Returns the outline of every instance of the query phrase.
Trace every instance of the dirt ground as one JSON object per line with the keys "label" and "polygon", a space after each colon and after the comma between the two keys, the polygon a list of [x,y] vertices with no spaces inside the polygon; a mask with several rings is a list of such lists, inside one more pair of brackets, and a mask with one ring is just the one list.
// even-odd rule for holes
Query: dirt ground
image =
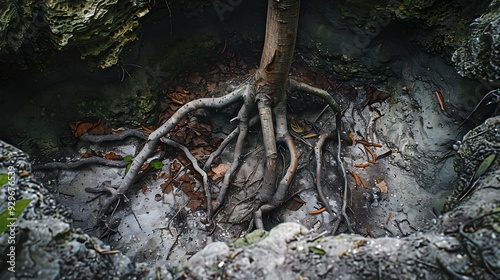
{"label": "dirt ground", "polygon": [[[453,187],[452,145],[462,134],[451,116],[453,111],[460,107],[449,95],[461,85],[454,82],[453,68],[425,55],[403,59],[407,71],[400,79],[389,80],[383,85],[356,84],[335,80],[322,70],[309,65],[298,54],[292,70],[292,75],[303,81],[328,90],[344,109],[342,155],[347,172],[349,190],[346,195],[343,191],[343,180],[336,157],[337,141],[330,141],[325,145],[323,157],[322,188],[335,216],[339,215],[343,196],[347,195],[347,213],[355,233],[372,237],[385,237],[404,236],[425,229],[440,212]],[[39,174],[63,203],[73,211],[75,225],[107,242],[138,262],[181,264],[207,244],[214,241],[223,241],[242,236],[247,232],[251,214],[249,201],[260,181],[263,148],[259,140],[259,127],[251,130],[243,164],[236,176],[226,205],[216,217],[215,227],[205,225],[204,198],[200,181],[181,152],[170,148],[158,152],[153,159],[165,154],[160,168],[153,171],[127,195],[130,200],[128,206],[116,213],[116,219],[109,224],[94,228],[103,197],[90,201],[95,195],[84,191],[89,187],[96,187],[102,184],[118,185],[126,169],[100,166],[87,166],[72,170],[53,171]],[[300,155],[299,170],[289,193],[289,201],[266,218],[267,229],[283,222],[298,222],[310,230],[322,232],[331,228],[334,218],[325,211],[317,195],[315,173],[316,161],[313,150],[318,134],[335,128],[335,122],[331,112],[320,99],[295,93],[289,100],[291,130]],[[164,121],[181,105],[196,98],[220,94],[235,87],[257,68],[259,54],[253,51],[227,52],[207,59],[192,69],[181,74],[172,82],[163,84],[158,122]],[[198,112],[188,119],[172,133],[172,138],[186,145],[197,158],[203,160],[233,128],[230,122],[232,109],[219,112]],[[81,142],[67,154],[67,158],[78,158],[87,153],[108,157],[114,153],[118,159],[135,154],[141,143],[138,139],[129,138],[120,142],[101,144]],[[231,161],[231,145],[214,164],[209,175],[213,181],[212,192],[216,195],[221,176]],[[433,92],[438,88],[451,89],[445,92],[447,111],[443,113]],[[422,76],[427,64],[432,64],[438,75]],[[281,165],[286,168],[286,153],[281,153]],[[338,232],[347,232],[347,226],[342,222]],[[145,132],[155,127],[143,126]],[[450,77],[443,81],[438,77]]]}

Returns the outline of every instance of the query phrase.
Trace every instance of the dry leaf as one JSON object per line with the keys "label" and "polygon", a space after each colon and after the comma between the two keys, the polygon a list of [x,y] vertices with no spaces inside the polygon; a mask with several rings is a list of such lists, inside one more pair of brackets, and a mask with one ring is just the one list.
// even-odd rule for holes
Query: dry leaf
{"label": "dry leaf", "polygon": [[291,119],[290,124],[293,131],[297,133],[303,133],[304,131],[299,122],[294,119]]}
{"label": "dry leaf", "polygon": [[356,144],[356,140],[353,133],[349,133],[349,137],[354,144]]}
{"label": "dry leaf", "polygon": [[215,174],[213,175],[212,180],[216,180],[220,178],[224,177],[225,174],[231,165],[232,164],[220,164],[212,168],[212,170]]}
{"label": "dry leaf", "polygon": [[286,207],[287,209],[292,211],[296,211],[302,207],[305,203],[305,201],[301,199],[298,195],[296,195],[286,203]]}
{"label": "dry leaf", "polygon": [[150,165],[151,164],[147,163],[144,165],[143,166],[140,170],[141,171],[145,171]]}
{"label": "dry leaf", "polygon": [[310,133],[302,137],[305,139],[315,138],[319,137],[319,134],[314,133]]}
{"label": "dry leaf", "polygon": [[176,161],[174,161],[169,167],[170,174],[174,174],[178,172],[182,166],[180,162]]}
{"label": "dry leaf", "polygon": [[173,185],[169,182],[165,182],[160,185],[160,186],[162,189],[164,194],[168,194],[169,193],[173,190]]}
{"label": "dry leaf", "polygon": [[198,210],[199,207],[202,206],[203,202],[202,200],[197,200],[191,199],[190,201],[189,199],[188,205],[187,205],[190,209],[194,211]]}
{"label": "dry leaf", "polygon": [[87,133],[89,134],[98,135],[108,134],[112,132],[112,128],[111,130],[107,125],[101,123],[101,122],[100,118],[97,122],[93,123],[89,123],[80,121],[69,123],[70,128],[75,137],[79,138],[80,137]]}
{"label": "dry leaf", "polygon": [[122,156],[118,155],[113,152],[112,152],[105,154],[105,158],[107,159],[114,160],[122,160],[123,158]]}
{"label": "dry leaf", "polygon": [[142,184],[141,189],[143,194],[145,194],[147,190],[147,185],[146,184]]}
{"label": "dry leaf", "polygon": [[198,147],[196,148],[190,150],[190,151],[194,157],[198,160],[200,160],[206,157],[206,156],[210,154],[211,153],[207,151],[203,148],[205,147]]}
{"label": "dry leaf", "polygon": [[154,126],[149,126],[141,125],[141,128],[145,131],[151,133],[155,131],[155,130]]}
{"label": "dry leaf", "polygon": [[69,125],[71,130],[75,137],[79,138],[80,137],[85,134],[89,131],[96,126],[96,123],[86,123],[79,121],[68,124]]}
{"label": "dry leaf", "polygon": [[381,181],[375,184],[377,188],[379,188],[382,193],[386,193],[388,192],[388,188],[386,182],[383,180],[379,180]]}
{"label": "dry leaf", "polygon": [[207,91],[210,92],[211,92],[216,88],[217,84],[214,82],[207,82]]}
{"label": "dry leaf", "polygon": [[200,83],[203,78],[199,75],[199,72],[195,72],[191,74],[188,79],[189,82],[196,85]]}

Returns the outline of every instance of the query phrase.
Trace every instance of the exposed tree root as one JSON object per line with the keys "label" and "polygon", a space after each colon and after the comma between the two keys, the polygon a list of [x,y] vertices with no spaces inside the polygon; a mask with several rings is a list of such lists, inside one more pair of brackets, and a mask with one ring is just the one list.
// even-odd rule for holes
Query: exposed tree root
{"label": "exposed tree root", "polygon": [[[158,141],[177,148],[183,151],[192,163],[196,171],[202,176],[204,190],[207,200],[206,208],[209,220],[220,209],[223,204],[234,175],[241,165],[243,148],[247,139],[248,129],[260,121],[266,158],[262,185],[256,197],[260,205],[254,212],[254,222],[257,228],[263,228],[262,214],[270,211],[283,204],[288,197],[289,188],[297,171],[298,163],[298,154],[293,139],[288,130],[286,94],[273,106],[273,101],[266,91],[266,86],[261,87],[256,93],[255,80],[250,79],[228,95],[216,98],[205,98],[192,101],[183,106],[168,120],[161,126],[149,135],[142,149],[134,159],[129,170],[119,187],[113,190],[100,213],[105,214],[121,199],[140,173],[141,168],[153,152]],[[238,126],[223,141],[217,150],[212,153],[202,168],[186,147],[169,139],[168,134],[180,121],[190,113],[199,109],[219,109],[240,101],[244,101],[237,115],[232,121],[238,121]],[[212,197],[209,179],[205,172],[233,139],[236,139],[233,155],[233,160],[225,175],[215,202],[212,207]],[[319,97],[326,101],[335,113],[340,113],[340,108],[333,98],[326,91],[289,79],[289,92],[305,92]],[[290,161],[283,177],[277,183],[277,143],[285,146],[289,153],[288,157]],[[320,138],[315,150],[318,163],[318,170],[321,170],[322,147],[327,139],[332,138],[333,134],[326,134]],[[318,194],[330,214],[335,215],[324,197],[320,184],[321,171],[317,171],[317,180]],[[140,135],[135,132],[119,133],[121,138]],[[106,141],[97,137],[91,137],[84,140],[95,142]],[[259,114],[251,118],[251,114],[256,111],[256,106]],[[349,225],[344,206],[343,216]],[[118,139],[119,136],[112,136]]]}
{"label": "exposed tree root", "polygon": [[[82,158],[78,160],[74,161],[66,162],[51,162],[42,164],[34,165],[32,170],[41,170],[64,169],[74,169],[78,168],[82,166],[93,164],[101,165],[111,167],[117,167],[121,168],[125,167],[129,164],[123,161],[115,160],[108,159],[99,157],[90,157],[88,158]],[[138,130],[132,129],[115,134],[99,135],[90,135],[86,134],[80,137],[80,141],[84,141],[98,144],[103,142],[107,142],[120,141],[129,137],[135,137],[143,140],[147,140],[147,136],[142,132]]]}
{"label": "exposed tree root", "polygon": [[107,159],[100,157],[95,157],[83,158],[76,161],[64,162],[51,162],[37,165],[33,166],[33,170],[41,170],[64,169],[73,169],[78,168],[82,166],[94,164],[107,166],[110,167],[117,167],[121,168],[126,167],[128,163],[123,161]]}
{"label": "exposed tree root", "polygon": [[[351,226],[346,212],[348,192],[349,189],[348,186],[346,171],[341,157],[341,124],[340,117],[341,116],[337,115],[337,140],[338,144],[337,149],[337,160],[340,167],[343,178],[344,184],[344,191],[342,207],[341,214],[345,221],[347,225],[349,232],[353,232],[353,230]],[[340,222],[340,218],[335,222],[334,230],[331,231],[333,235],[336,231]]]}
{"label": "exposed tree root", "polygon": [[[277,1],[269,0],[266,24],[266,34],[260,64],[254,75],[232,92],[225,96],[216,98],[204,98],[192,101],[182,106],[162,125],[150,134],[139,154],[135,157],[128,172],[118,188],[111,196],[102,209],[103,214],[121,198],[133,183],[141,168],[151,154],[160,139],[164,139],[165,144],[169,143],[169,132],[183,119],[190,113],[198,109],[218,109],[236,103],[244,102],[234,120],[239,122],[236,128],[208,160],[204,167],[205,171],[233,138],[237,138],[233,153],[233,160],[225,175],[217,197],[212,210],[211,201],[211,192],[206,174],[197,166],[198,171],[204,178],[205,193],[207,198],[207,210],[209,218],[221,208],[233,178],[240,166],[243,158],[243,150],[250,125],[260,120],[260,124],[265,156],[262,184],[257,192],[255,199],[257,207],[254,211],[254,223],[259,228],[263,228],[262,216],[267,212],[281,205],[287,198],[290,186],[297,171],[298,161],[298,156],[294,142],[288,130],[287,115],[287,98],[290,94],[298,91],[317,96],[326,101],[337,116],[338,125],[340,123],[338,115],[341,111],[340,107],[328,92],[294,80],[288,76],[293,59],[300,9],[300,1],[294,0],[283,0]],[[283,177],[278,183],[278,170],[277,166],[278,158],[278,143],[286,146],[289,153],[288,157],[290,161]],[[249,119],[257,109],[258,117]],[[340,126],[336,125],[338,134]],[[195,160],[190,159],[196,167]],[[186,152],[187,149],[177,146]]]}
{"label": "exposed tree root", "polygon": [[98,144],[99,143],[105,142],[120,141],[129,137],[135,137],[143,140],[147,140],[147,135],[142,132],[138,130],[132,129],[128,130],[126,130],[119,133],[114,134],[98,135],[90,135],[86,134],[81,136],[80,139],[81,141],[85,141],[94,143]]}
{"label": "exposed tree root", "polygon": [[322,189],[321,182],[322,159],[323,157],[322,150],[326,140],[333,137],[333,135],[329,133],[324,133],[319,136],[318,140],[314,149],[316,160],[316,188],[318,195],[319,199],[326,209],[326,210],[333,218],[334,214],[333,211],[324,194]]}

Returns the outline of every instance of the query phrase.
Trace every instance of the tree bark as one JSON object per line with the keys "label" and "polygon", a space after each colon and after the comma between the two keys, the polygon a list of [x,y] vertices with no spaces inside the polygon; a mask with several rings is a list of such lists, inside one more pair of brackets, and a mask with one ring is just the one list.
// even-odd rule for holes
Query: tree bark
{"label": "tree bark", "polygon": [[[262,186],[257,197],[263,204],[254,214],[255,223],[258,228],[263,228],[261,215],[279,205],[283,199],[280,194],[276,194],[277,170],[277,154],[276,135],[273,120],[273,112],[276,120],[280,120],[278,127],[287,127],[286,114],[286,106],[281,110],[275,112],[271,109],[277,104],[285,100],[288,89],[288,75],[292,62],[297,34],[300,0],[269,0],[267,13],[266,34],[260,66],[256,73],[256,97],[261,123],[266,159]],[[282,194],[287,189],[292,180],[295,173],[294,169],[287,172],[293,175],[286,179],[287,184],[280,186]],[[287,139],[286,135],[280,139]],[[290,151],[295,151],[294,146]]]}
{"label": "tree bark", "polygon": [[265,41],[261,58],[260,66],[257,72],[257,86],[266,85],[270,86],[273,104],[284,98],[285,90],[289,72],[293,58],[294,51],[297,34],[298,22],[300,7],[300,0],[269,0],[268,3]]}

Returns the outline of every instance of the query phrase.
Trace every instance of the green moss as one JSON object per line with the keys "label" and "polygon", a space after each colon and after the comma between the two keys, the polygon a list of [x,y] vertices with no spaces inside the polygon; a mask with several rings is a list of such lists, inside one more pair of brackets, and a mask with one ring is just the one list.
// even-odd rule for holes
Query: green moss
{"label": "green moss", "polygon": [[242,248],[258,242],[262,240],[268,236],[268,232],[265,231],[260,229],[258,229],[254,231],[245,235],[245,236],[228,242],[228,246],[235,248]]}

